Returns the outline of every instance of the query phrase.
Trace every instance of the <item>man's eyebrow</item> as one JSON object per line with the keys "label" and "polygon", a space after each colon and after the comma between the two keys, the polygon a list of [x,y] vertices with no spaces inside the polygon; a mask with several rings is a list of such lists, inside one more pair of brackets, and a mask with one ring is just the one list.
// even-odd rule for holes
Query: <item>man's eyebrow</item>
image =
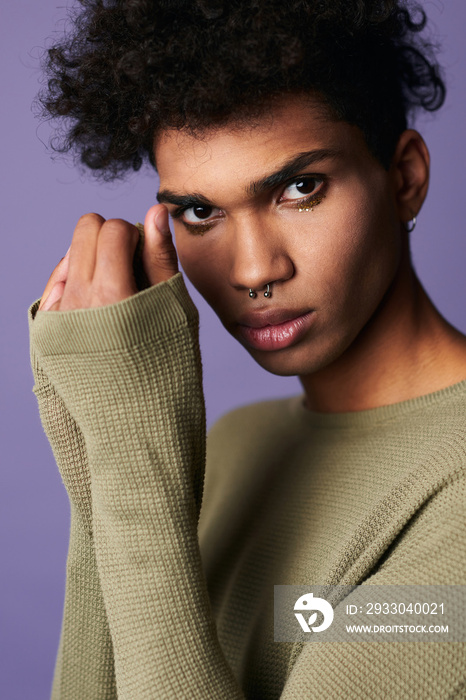
{"label": "man's eyebrow", "polygon": [[185,208],[202,205],[208,206],[212,206],[211,202],[206,197],[201,194],[194,193],[187,195],[178,194],[168,189],[165,189],[158,192],[156,196],[159,203],[169,203]]}
{"label": "man's eyebrow", "polygon": [[[294,176],[301,170],[309,166],[328,159],[335,159],[341,155],[341,151],[330,149],[318,149],[301,153],[287,161],[275,172],[249,184],[246,188],[246,193],[252,196],[258,193],[274,188]],[[214,206],[212,202],[203,195],[197,193],[185,194],[177,193],[168,189],[164,189],[157,192],[157,199],[159,203],[169,203],[180,207],[187,208],[201,205],[208,206]]]}
{"label": "man's eyebrow", "polygon": [[295,175],[301,170],[309,166],[328,159],[334,159],[341,156],[341,151],[330,149],[318,149],[299,154],[288,161],[275,172],[249,184],[246,190],[248,194],[253,195],[276,187]]}

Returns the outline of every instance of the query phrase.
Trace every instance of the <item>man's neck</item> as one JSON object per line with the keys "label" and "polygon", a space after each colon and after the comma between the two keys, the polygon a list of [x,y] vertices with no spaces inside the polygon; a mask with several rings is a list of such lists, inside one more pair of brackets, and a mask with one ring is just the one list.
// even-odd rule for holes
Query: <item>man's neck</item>
{"label": "man's neck", "polygon": [[359,411],[395,403],[431,393],[466,379],[466,337],[450,325],[435,308],[416,276],[408,259],[400,271],[384,301],[367,325],[348,349],[332,364],[313,374],[300,377],[306,396],[306,405],[311,410],[330,413],[337,412]]}

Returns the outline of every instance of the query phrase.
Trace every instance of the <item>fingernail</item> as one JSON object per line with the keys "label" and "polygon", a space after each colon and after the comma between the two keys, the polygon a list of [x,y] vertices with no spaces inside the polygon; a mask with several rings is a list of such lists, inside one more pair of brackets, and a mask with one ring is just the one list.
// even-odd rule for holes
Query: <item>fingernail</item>
{"label": "fingernail", "polygon": [[163,235],[169,235],[170,231],[168,223],[168,218],[164,211],[158,211],[155,217],[154,221],[157,228]]}
{"label": "fingernail", "polygon": [[70,251],[71,248],[71,244],[66,252],[64,257],[67,257]]}

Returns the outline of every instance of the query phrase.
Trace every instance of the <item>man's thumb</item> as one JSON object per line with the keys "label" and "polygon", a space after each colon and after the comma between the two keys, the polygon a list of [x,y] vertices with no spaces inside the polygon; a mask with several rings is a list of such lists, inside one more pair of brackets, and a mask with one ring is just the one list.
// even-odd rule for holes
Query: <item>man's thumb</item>
{"label": "man's thumb", "polygon": [[153,285],[169,279],[178,272],[178,261],[175,246],[174,246],[168,222],[168,211],[164,205],[158,204],[150,208],[146,215],[144,223],[144,236],[143,263],[146,274],[151,285]]}

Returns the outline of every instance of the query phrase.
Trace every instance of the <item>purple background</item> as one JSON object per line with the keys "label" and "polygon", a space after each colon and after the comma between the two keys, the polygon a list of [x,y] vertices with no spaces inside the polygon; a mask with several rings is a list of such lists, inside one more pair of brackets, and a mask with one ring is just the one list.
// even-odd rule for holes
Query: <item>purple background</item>
{"label": "purple background", "polygon": [[[66,10],[54,0],[14,0],[3,2],[1,30],[2,208],[4,252],[1,257],[2,307],[2,460],[0,498],[1,565],[0,618],[0,696],[6,700],[46,700],[49,696],[62,613],[69,520],[68,499],[40,424],[29,365],[26,311],[30,303],[40,296],[52,269],[68,248],[77,218],[87,211],[97,211],[105,217],[120,217],[133,221],[143,220],[146,210],[155,202],[156,182],[154,172],[140,173],[123,184],[107,186],[81,180],[77,172],[61,161],[53,161],[45,148],[50,130],[32,117],[31,104],[38,87],[39,74],[37,58],[47,38],[61,33]],[[464,40],[466,5],[463,0],[425,1],[425,7],[439,31],[449,88],[447,103],[438,115],[417,125],[426,138],[433,160],[431,191],[413,236],[414,263],[430,295],[451,322],[466,332],[464,261],[466,246],[463,231],[466,199],[465,180],[466,145],[463,133],[466,117],[466,44]],[[205,372],[205,389],[209,423],[231,407],[258,399],[296,393],[300,387],[296,379],[274,377],[256,366],[245,351],[230,338],[196,293],[192,294],[201,311],[201,338]]]}

